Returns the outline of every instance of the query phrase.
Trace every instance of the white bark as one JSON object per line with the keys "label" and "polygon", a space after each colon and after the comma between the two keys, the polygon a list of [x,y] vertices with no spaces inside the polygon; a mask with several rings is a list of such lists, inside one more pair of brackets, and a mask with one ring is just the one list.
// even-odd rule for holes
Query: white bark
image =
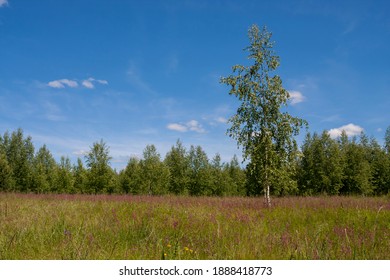
{"label": "white bark", "polygon": [[270,192],[270,187],[271,186],[267,185],[266,190],[266,198],[267,206],[270,207],[271,207],[271,203]]}

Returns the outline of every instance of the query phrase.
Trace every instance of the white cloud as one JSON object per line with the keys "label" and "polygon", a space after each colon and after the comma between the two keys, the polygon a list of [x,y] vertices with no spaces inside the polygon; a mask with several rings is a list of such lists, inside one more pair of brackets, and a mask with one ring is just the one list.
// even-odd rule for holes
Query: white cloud
{"label": "white cloud", "polygon": [[65,79],[63,79],[59,81],[61,82],[61,83],[68,86],[72,88],[78,87],[78,83],[76,81]]}
{"label": "white cloud", "polygon": [[216,118],[216,121],[220,123],[226,123],[229,121],[225,118],[223,117],[220,117]]}
{"label": "white cloud", "polygon": [[94,80],[101,84],[106,85],[108,85],[108,81],[106,80]]}
{"label": "white cloud", "polygon": [[49,87],[56,88],[65,88],[65,86],[72,87],[70,88],[74,88],[78,87],[78,83],[76,81],[67,79],[62,79],[58,80],[50,81],[48,84]]}
{"label": "white cloud", "polygon": [[303,102],[305,99],[305,97],[301,92],[297,91],[288,91],[290,95],[291,106],[292,105],[293,105]]}
{"label": "white cloud", "polygon": [[192,120],[186,123],[187,126],[190,131],[194,131],[200,133],[204,133],[205,131],[199,122],[195,120]]}
{"label": "white cloud", "polygon": [[82,150],[76,150],[71,153],[74,155],[80,157],[82,157],[88,154],[88,151],[86,150],[80,149]]}
{"label": "white cloud", "polygon": [[184,132],[188,131],[188,128],[184,125],[176,123],[170,123],[172,124],[168,124],[167,127],[170,130],[178,131],[180,132]]}
{"label": "white cloud", "polygon": [[88,80],[83,80],[82,85],[85,87],[89,89],[91,89],[95,88],[94,84],[93,84],[94,82],[99,83],[105,85],[106,85],[109,83],[105,80],[101,80],[95,79],[91,77],[92,78],[86,79]]}
{"label": "white cloud", "polygon": [[2,7],[8,5],[8,1],[6,0],[0,0],[0,7]]}
{"label": "white cloud", "polygon": [[[79,86],[78,82],[74,80],[66,79],[58,79],[60,80],[55,80],[51,81],[47,84],[49,87],[56,88],[64,88],[67,86],[71,88],[75,88]],[[108,81],[104,80],[99,80],[92,77],[82,81],[81,84],[83,86],[86,88],[91,89],[95,88],[95,87],[94,83],[98,83],[100,84],[107,85],[108,83]]]}
{"label": "white cloud", "polygon": [[60,82],[56,80],[57,81],[52,81],[48,83],[48,87],[49,86],[53,88],[64,88],[65,86]]}
{"label": "white cloud", "polygon": [[112,160],[110,161],[113,163],[122,163],[126,164],[129,160],[131,156],[127,155],[120,155],[116,156],[113,156]]}
{"label": "white cloud", "polygon": [[137,89],[149,94],[155,95],[156,93],[149,84],[145,81],[143,79],[140,74],[140,71],[136,68],[134,64],[132,63],[126,73],[129,81],[133,86],[137,88]]}
{"label": "white cloud", "polygon": [[345,125],[338,128],[334,128],[329,130],[328,132],[329,134],[332,138],[336,138],[340,136],[343,130],[344,131],[345,131],[348,136],[355,136],[360,134],[364,129],[361,127],[357,125],[351,123],[346,125]]}
{"label": "white cloud", "polygon": [[84,80],[82,83],[83,86],[87,88],[92,89],[94,88],[94,86],[90,80]]}
{"label": "white cloud", "polygon": [[44,114],[45,118],[51,121],[62,121],[66,119],[64,115],[62,113],[60,107],[55,104],[51,102],[47,101],[45,101],[42,105],[45,113]]}
{"label": "white cloud", "polygon": [[201,124],[197,121],[196,120],[192,120],[184,124],[174,123],[168,124],[167,127],[170,131],[171,130],[182,132],[193,131],[199,133],[204,133],[205,131]]}

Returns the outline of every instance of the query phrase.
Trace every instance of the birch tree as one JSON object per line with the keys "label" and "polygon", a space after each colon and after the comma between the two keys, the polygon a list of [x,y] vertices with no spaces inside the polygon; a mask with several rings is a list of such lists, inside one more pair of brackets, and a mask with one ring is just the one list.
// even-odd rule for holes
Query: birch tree
{"label": "birch tree", "polygon": [[143,158],[140,162],[141,172],[141,180],[140,184],[142,190],[150,195],[162,195],[167,193],[169,184],[170,174],[169,168],[161,161],[160,155],[154,145],[147,145],[143,153]]}
{"label": "birch tree", "polygon": [[115,191],[115,172],[111,169],[110,164],[111,157],[109,154],[109,148],[103,140],[100,140],[100,142],[95,142],[88,153],[85,157],[88,169],[87,176],[87,182],[88,192],[95,194],[105,192],[111,193]]}
{"label": "birch tree", "polygon": [[254,63],[250,66],[238,65],[232,66],[233,73],[229,76],[221,78],[221,83],[228,85],[230,89],[229,94],[237,97],[241,103],[238,108],[236,114],[229,119],[231,126],[227,131],[228,135],[237,141],[238,146],[242,147],[244,161],[249,159],[248,171],[253,183],[263,190],[266,204],[271,207],[270,192],[271,188],[280,177],[288,178],[285,173],[289,170],[288,166],[291,154],[297,151],[297,145],[293,136],[297,135],[302,126],[307,125],[306,121],[292,116],[287,111],[282,111],[282,107],[287,105],[290,96],[287,90],[283,89],[281,77],[273,74],[279,65],[279,58],[273,49],[274,44],[271,40],[272,35],[265,27],[261,30],[254,24],[247,33],[251,44],[243,50],[249,52],[248,59]]}
{"label": "birch tree", "polygon": [[385,137],[385,143],[384,147],[387,154],[390,155],[390,126],[388,126],[387,130],[386,128]]}
{"label": "birch tree", "polygon": [[0,150],[0,192],[2,192],[12,190],[13,183],[12,172],[12,171],[8,163],[6,155]]}
{"label": "birch tree", "polygon": [[188,187],[190,180],[190,173],[189,160],[186,154],[186,150],[181,141],[177,139],[176,145],[172,147],[170,151],[166,155],[164,162],[169,169],[171,175],[170,178],[169,191],[177,195],[180,194],[188,194]]}
{"label": "birch tree", "polygon": [[51,192],[56,191],[55,181],[56,173],[55,175],[57,166],[54,158],[48,148],[44,144],[38,151],[34,159],[33,178],[32,190],[38,193],[47,193]]}

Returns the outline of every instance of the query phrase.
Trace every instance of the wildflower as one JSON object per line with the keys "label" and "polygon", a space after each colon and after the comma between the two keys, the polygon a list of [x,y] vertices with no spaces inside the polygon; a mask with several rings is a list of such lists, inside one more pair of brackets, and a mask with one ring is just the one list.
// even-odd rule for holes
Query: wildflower
{"label": "wildflower", "polygon": [[68,241],[72,239],[72,234],[70,230],[65,229],[64,232],[65,237]]}
{"label": "wildflower", "polygon": [[171,248],[171,244],[167,244],[167,247],[170,248]]}
{"label": "wildflower", "polygon": [[184,247],[185,252],[186,251],[189,251],[189,248],[188,247]]}

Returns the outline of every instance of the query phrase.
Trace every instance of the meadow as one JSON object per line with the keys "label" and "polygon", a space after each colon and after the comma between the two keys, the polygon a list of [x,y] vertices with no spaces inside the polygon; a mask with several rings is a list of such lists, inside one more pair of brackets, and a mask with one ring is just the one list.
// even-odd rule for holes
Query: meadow
{"label": "meadow", "polygon": [[130,259],[144,260],[169,259],[300,259],[321,260],[334,259],[390,259],[390,197],[290,197],[274,198],[272,208],[265,207],[262,198],[238,198],[160,196],[92,195],[48,195],[0,193],[0,259],[36,260],[49,259],[93,260]]}

